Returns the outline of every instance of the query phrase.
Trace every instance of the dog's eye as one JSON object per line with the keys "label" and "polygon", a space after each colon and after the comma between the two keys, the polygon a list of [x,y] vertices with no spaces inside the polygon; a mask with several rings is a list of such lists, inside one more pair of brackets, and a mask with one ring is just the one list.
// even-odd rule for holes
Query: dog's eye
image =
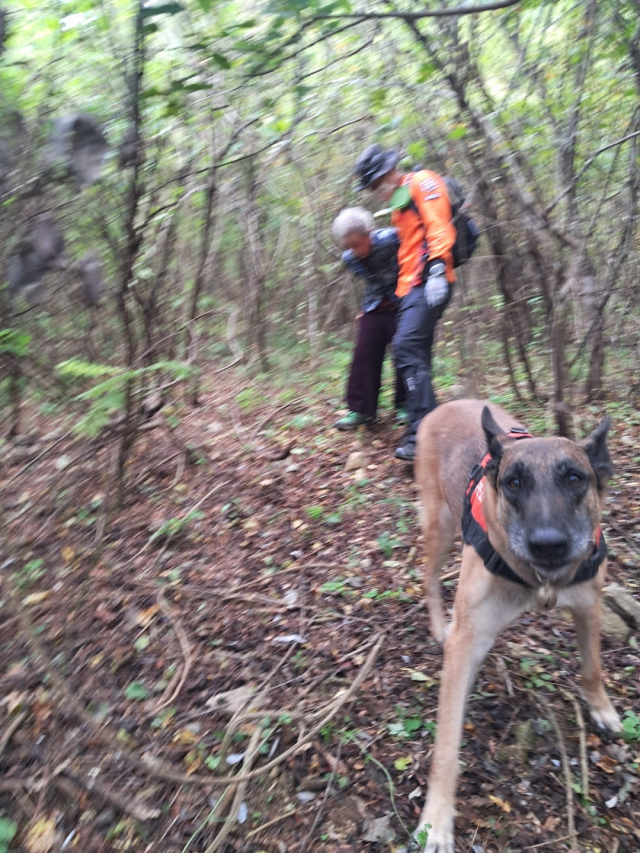
{"label": "dog's eye", "polygon": [[577,485],[582,482],[582,477],[578,474],[572,472],[568,474],[567,479],[568,483],[573,486]]}
{"label": "dog's eye", "polygon": [[513,477],[507,482],[507,486],[511,489],[515,491],[520,489],[522,485],[522,480],[518,477]]}

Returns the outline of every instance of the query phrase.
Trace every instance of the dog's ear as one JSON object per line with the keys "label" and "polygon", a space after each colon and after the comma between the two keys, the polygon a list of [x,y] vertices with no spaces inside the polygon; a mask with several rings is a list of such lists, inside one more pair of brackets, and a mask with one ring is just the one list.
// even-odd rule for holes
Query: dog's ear
{"label": "dog's ear", "polygon": [[506,432],[499,426],[493,417],[489,408],[485,405],[482,412],[481,421],[482,427],[486,438],[488,451],[491,455],[491,459],[485,469],[485,475],[494,486],[498,467],[503,453],[503,444],[502,439]]}
{"label": "dog's ear", "polygon": [[587,455],[597,478],[598,488],[600,493],[604,492],[608,481],[613,474],[613,467],[606,443],[607,434],[610,424],[610,419],[606,416],[596,429],[585,439],[579,443]]}

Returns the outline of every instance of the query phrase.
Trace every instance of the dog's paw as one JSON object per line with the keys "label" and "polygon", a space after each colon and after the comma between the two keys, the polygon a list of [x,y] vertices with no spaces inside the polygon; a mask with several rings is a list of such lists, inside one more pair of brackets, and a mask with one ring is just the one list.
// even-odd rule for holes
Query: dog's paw
{"label": "dog's paw", "polygon": [[622,729],[622,725],[620,717],[610,702],[606,706],[602,706],[598,708],[590,707],[590,711],[592,719],[599,728],[612,733],[619,733]]}
{"label": "dog's paw", "polygon": [[433,826],[429,827],[428,824],[419,827],[414,834],[414,837],[420,846],[420,850],[426,853],[454,853],[454,841],[452,828],[445,826]]}

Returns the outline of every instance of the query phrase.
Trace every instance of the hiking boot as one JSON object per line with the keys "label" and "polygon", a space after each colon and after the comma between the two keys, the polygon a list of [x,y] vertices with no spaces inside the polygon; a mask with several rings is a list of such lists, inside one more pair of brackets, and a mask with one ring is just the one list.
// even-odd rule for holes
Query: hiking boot
{"label": "hiking boot", "polygon": [[415,445],[406,444],[406,445],[399,447],[395,450],[394,457],[403,461],[408,462],[413,462],[415,455]]}
{"label": "hiking boot", "polygon": [[348,431],[357,429],[360,426],[364,424],[370,424],[372,419],[359,413],[351,411],[334,423],[334,427],[342,431]]}
{"label": "hiking boot", "polygon": [[409,421],[409,417],[406,408],[402,407],[396,408],[393,420],[395,424],[402,425],[406,425]]}

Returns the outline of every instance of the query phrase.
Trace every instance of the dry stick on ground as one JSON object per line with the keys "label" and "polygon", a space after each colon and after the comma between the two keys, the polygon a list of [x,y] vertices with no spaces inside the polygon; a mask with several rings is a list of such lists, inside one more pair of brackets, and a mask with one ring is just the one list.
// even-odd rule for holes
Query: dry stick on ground
{"label": "dry stick on ground", "polygon": [[301,404],[303,402],[303,398],[299,398],[289,402],[274,409],[255,426],[251,435],[251,441],[255,440],[260,430],[280,412],[287,408]]}
{"label": "dry stick on ground", "polygon": [[297,809],[292,809],[291,811],[283,813],[247,833],[246,840],[248,840],[253,837],[270,828],[279,822],[297,814]]}
{"label": "dry stick on ground", "polygon": [[[211,843],[206,848],[205,853],[216,853],[220,848],[229,834],[233,825],[237,818],[239,809],[244,799],[248,785],[248,778],[246,773],[244,773],[245,778],[238,783],[233,801],[230,810],[224,823],[220,831]],[[256,726],[248,746],[243,765],[243,769],[248,772],[259,753],[259,749],[261,736],[261,730],[260,726]]]}
{"label": "dry stick on ground", "polygon": [[323,799],[317,811],[313,822],[309,832],[303,841],[297,853],[304,853],[311,839],[322,814],[333,783],[339,767],[342,748],[342,741],[340,741],[338,747],[335,762],[329,779],[325,788]]}
{"label": "dry stick on ground", "polygon": [[[269,672],[255,692],[238,710],[233,713],[226,728],[220,747],[217,754],[222,762],[225,758],[233,735],[240,724],[251,717],[259,716],[263,718],[270,715],[265,711],[246,712],[246,708],[250,705],[255,705],[259,710],[261,701],[266,697],[269,690],[269,684],[274,677],[287,661],[295,648],[295,644],[292,643],[276,666]],[[288,712],[284,710],[277,715]]]}
{"label": "dry stick on ground", "polygon": [[94,795],[98,798],[106,801],[121,811],[133,817],[137,820],[144,821],[159,818],[162,813],[160,809],[150,808],[130,795],[117,792],[108,787],[94,778],[86,778],[73,772],[65,767],[61,774],[55,777],[52,781],[60,790],[77,803],[82,790]]}
{"label": "dry stick on ground", "polygon": [[522,848],[523,852],[526,851],[537,849],[544,847],[548,847],[553,844],[557,844],[561,842],[565,841],[571,838],[570,834],[561,837],[538,843]]}
{"label": "dry stick on ground", "polygon": [[504,658],[500,655],[495,655],[497,668],[504,680],[509,697],[514,697],[514,692],[513,683],[509,674]]}
{"label": "dry stick on ground", "polygon": [[[183,668],[181,674],[176,673],[167,687],[159,701],[153,708],[152,712],[154,716],[161,710],[174,702],[180,693],[185,683],[191,669],[193,662],[193,657],[190,645],[188,639],[180,621],[168,605],[162,594],[162,590],[158,590],[157,600],[161,610],[168,618],[171,622],[180,644],[184,659]],[[174,685],[176,681],[178,682],[174,690]]]}
{"label": "dry stick on ground", "polygon": [[557,736],[558,745],[561,756],[566,797],[567,817],[567,825],[569,836],[571,840],[571,853],[579,853],[578,840],[575,825],[572,779],[570,766],[564,739],[556,714],[548,700],[541,693],[536,699],[542,706],[548,716]]}
{"label": "dry stick on ground", "polygon": [[607,516],[604,523],[615,531],[624,538],[628,545],[630,545],[636,552],[640,553],[640,548],[638,545],[627,532],[626,532],[618,525],[608,516]]}
{"label": "dry stick on ground", "polygon": [[22,724],[28,717],[28,711],[24,711],[19,714],[16,717],[10,724],[0,739],[0,755],[1,757],[6,747],[10,741],[13,735]]}
{"label": "dry stick on ground", "polygon": [[582,776],[581,785],[581,793],[584,798],[589,799],[589,789],[590,785],[589,778],[589,772],[587,752],[587,742],[586,729],[584,719],[580,705],[576,697],[566,691],[563,691],[564,696],[573,704],[576,715],[576,718],[579,730],[580,754],[581,776]]}

